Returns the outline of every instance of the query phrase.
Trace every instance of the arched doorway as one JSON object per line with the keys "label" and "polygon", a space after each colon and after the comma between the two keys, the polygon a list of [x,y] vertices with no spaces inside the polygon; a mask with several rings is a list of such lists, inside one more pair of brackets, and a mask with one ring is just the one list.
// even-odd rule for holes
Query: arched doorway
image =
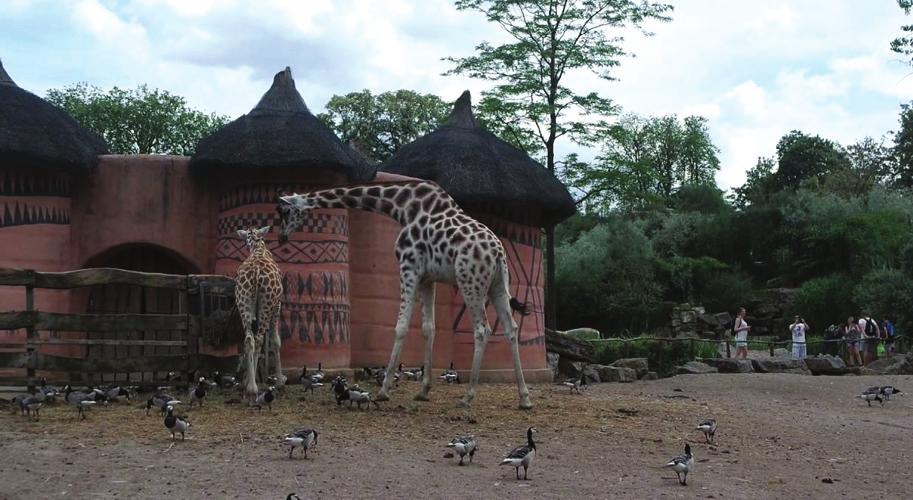
{"label": "arched doorway", "polygon": [[[89,287],[84,309],[88,313],[106,313],[175,314],[184,312],[179,290],[149,288],[132,285],[112,285]],[[89,260],[85,267],[101,267],[167,274],[191,274],[196,272],[194,266],[177,254],[165,248],[146,244],[117,246]],[[186,346],[137,346],[89,345],[87,358],[104,359],[119,359],[152,356],[180,355],[186,353]],[[93,339],[157,340],[185,340],[180,332],[149,330],[137,332],[97,332],[90,334]],[[161,378],[159,373],[146,373],[114,374],[115,380],[156,380]]]}

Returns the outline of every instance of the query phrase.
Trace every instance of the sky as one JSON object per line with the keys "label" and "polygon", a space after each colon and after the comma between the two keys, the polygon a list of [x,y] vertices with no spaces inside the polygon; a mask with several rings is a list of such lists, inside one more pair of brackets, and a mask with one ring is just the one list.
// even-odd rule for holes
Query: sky
{"label": "sky", "polygon": [[[502,42],[505,36],[478,13],[458,12],[448,0],[218,0],[4,0],[0,5],[0,61],[18,85],[37,94],[82,81],[101,87],[132,87],[144,83],[184,96],[195,109],[237,117],[251,109],[270,85],[273,74],[290,65],[298,89],[313,112],[320,112],[330,96],[366,89],[376,92],[405,88],[439,95],[453,101],[467,88],[476,96],[492,84],[459,76],[442,76],[451,67],[442,57],[470,55],[479,41]],[[913,23],[892,0],[668,0],[675,8],[672,22],[648,24],[653,37],[626,31],[623,47],[635,56],[624,59],[610,82],[580,71],[566,76],[569,87],[581,91],[595,91],[614,100],[626,112],[649,115],[707,116],[722,166],[716,177],[721,189],[740,185],[758,157],[774,155],[777,139],[794,128],[848,145],[866,136],[880,138],[896,128],[900,104],[913,100],[913,70],[887,49],[902,24]],[[558,153],[578,150],[565,142]],[[581,157],[591,157],[596,151],[581,151]]]}

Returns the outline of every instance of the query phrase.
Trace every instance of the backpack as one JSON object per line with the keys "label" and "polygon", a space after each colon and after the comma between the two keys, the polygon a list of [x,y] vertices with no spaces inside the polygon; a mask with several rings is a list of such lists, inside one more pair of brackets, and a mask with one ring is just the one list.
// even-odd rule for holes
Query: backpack
{"label": "backpack", "polygon": [[874,320],[870,318],[866,318],[865,334],[868,336],[873,337],[877,334],[877,326]]}

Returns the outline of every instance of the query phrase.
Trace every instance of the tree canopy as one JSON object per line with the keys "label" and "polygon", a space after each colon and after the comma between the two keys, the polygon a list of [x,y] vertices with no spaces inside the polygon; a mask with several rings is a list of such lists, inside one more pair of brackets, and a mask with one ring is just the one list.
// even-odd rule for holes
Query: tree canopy
{"label": "tree canopy", "polygon": [[149,89],[145,84],[133,89],[122,89],[115,86],[107,92],[82,82],[59,89],[50,89],[45,100],[62,108],[83,125],[104,137],[114,154],[158,154],[191,155],[200,139],[210,134],[228,122],[228,117],[214,114],[206,114],[188,107],[184,98],[159,89]]}

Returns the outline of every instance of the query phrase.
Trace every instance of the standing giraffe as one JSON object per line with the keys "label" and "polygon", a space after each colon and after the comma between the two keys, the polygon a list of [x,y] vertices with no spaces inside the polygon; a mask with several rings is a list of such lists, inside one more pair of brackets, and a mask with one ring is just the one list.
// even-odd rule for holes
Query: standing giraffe
{"label": "standing giraffe", "polygon": [[404,227],[396,240],[395,255],[400,264],[401,301],[395,331],[395,340],[378,400],[387,400],[395,369],[398,365],[403,340],[407,332],[416,295],[421,299],[423,317],[422,330],[425,341],[423,381],[421,392],[415,396],[416,400],[427,401],[431,383],[431,358],[435,330],[434,321],[435,282],[457,285],[471,314],[474,327],[475,347],[469,390],[459,405],[469,407],[476,392],[481,361],[491,330],[485,314],[486,302],[492,303],[510,341],[520,400],[519,407],[528,410],[531,406],[519,355],[518,328],[512,317],[512,308],[527,315],[526,306],[509,295],[509,272],[506,253],[499,238],[487,227],[464,213],[453,199],[433,181],[371,184],[327,189],[299,195],[281,196],[278,209],[281,219],[280,242],[287,241],[289,234],[301,226],[308,211],[317,208],[353,208],[384,214],[394,219]]}
{"label": "standing giraffe", "polygon": [[281,342],[278,329],[282,290],[281,273],[263,238],[270,230],[270,225],[258,229],[238,230],[237,234],[245,241],[250,251],[250,256],[238,267],[235,291],[235,299],[241,318],[245,334],[242,353],[239,362],[246,394],[250,397],[255,397],[258,391],[256,382],[257,364],[265,340],[269,334],[269,351],[266,356],[267,361],[270,353],[274,353],[275,363],[274,375],[278,378],[277,384],[281,386],[284,380],[281,370],[280,353]]}

